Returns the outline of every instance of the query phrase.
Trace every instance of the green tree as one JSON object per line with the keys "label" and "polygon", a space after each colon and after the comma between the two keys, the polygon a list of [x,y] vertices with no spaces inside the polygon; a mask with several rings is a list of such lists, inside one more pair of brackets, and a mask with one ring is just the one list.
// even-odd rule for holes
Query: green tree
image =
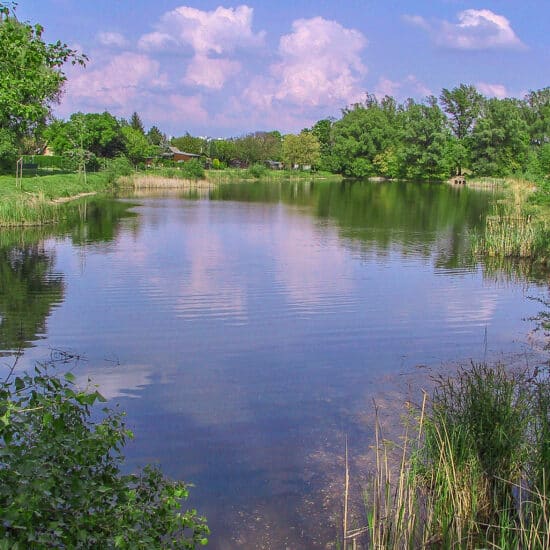
{"label": "green tree", "polygon": [[156,146],[160,146],[164,145],[167,140],[165,134],[162,133],[157,126],[152,126],[147,133],[147,138],[151,144]]}
{"label": "green tree", "polygon": [[442,180],[448,178],[451,172],[450,141],[451,137],[447,128],[445,116],[437,104],[437,99],[432,96],[423,103],[417,103],[410,98],[401,114],[401,132],[399,148],[400,168],[400,176],[408,179]]}
{"label": "green tree", "polygon": [[459,143],[452,149],[453,155],[452,160],[456,167],[456,171],[458,175],[462,175],[462,167],[467,161],[467,150],[464,141],[471,133],[480,114],[484,98],[473,85],[468,85],[463,84],[451,90],[444,88],[441,93],[440,97],[440,101],[449,118],[449,123],[454,135]]}
{"label": "green tree", "polygon": [[270,160],[281,160],[282,135],[276,131],[274,132],[259,132],[248,134],[233,140],[235,151],[235,158],[249,164],[261,163]]}
{"label": "green tree", "polygon": [[[91,151],[96,157],[113,158],[125,152],[125,144],[121,126],[117,119],[107,111],[103,113],[73,113],[67,122],[55,121],[44,132],[44,136],[57,154],[62,154],[76,142],[80,143],[82,137],[82,144],[85,149]],[[82,126],[84,129],[82,134]]]}
{"label": "green tree", "polygon": [[308,131],[302,131],[299,135],[291,134],[284,136],[282,147],[282,158],[290,169],[296,165],[302,166],[307,165],[315,167],[319,164],[320,158],[320,144],[318,138],[312,133]]}
{"label": "green tree", "polygon": [[136,111],[134,111],[131,116],[129,123],[130,126],[135,130],[139,132],[144,135],[145,133],[143,124],[139,115]]}
{"label": "green tree", "polygon": [[377,167],[374,161],[396,142],[396,129],[394,125],[394,117],[390,110],[380,105],[374,97],[368,95],[365,103],[356,105],[344,110],[342,119],[335,123],[333,129],[333,153],[336,160],[338,171],[348,176],[363,177],[377,175]]}
{"label": "green tree", "polygon": [[212,140],[210,143],[210,157],[219,159],[222,163],[228,164],[232,159],[236,158],[236,146],[234,140]]}
{"label": "green tree", "polygon": [[149,157],[155,155],[158,151],[158,147],[152,145],[144,134],[132,126],[129,125],[121,127],[121,131],[124,139],[125,153],[129,160],[135,165]]}
{"label": "green tree", "polygon": [[207,143],[205,139],[198,137],[191,136],[188,132],[184,136],[172,138],[170,143],[175,147],[184,152],[196,154],[201,154],[206,152],[207,148]]}
{"label": "green tree", "polygon": [[531,144],[536,147],[539,147],[550,142],[550,87],[545,88],[537,91],[532,91],[528,93],[525,99],[523,111],[525,119],[528,124]]}
{"label": "green tree", "polygon": [[208,527],[194,510],[181,511],[181,501],[188,497],[188,487],[182,482],[169,481],[158,469],[147,467],[136,475],[121,474],[122,448],[132,433],[125,427],[122,413],[104,408],[102,417],[93,422],[94,404],[105,400],[94,388],[80,389],[75,382],[75,377],[70,371],[60,377],[49,365],[36,365],[34,373],[13,377],[13,370],[0,384],[0,507],[2,514],[0,533],[3,548],[105,548],[150,549],[173,548],[192,549],[207,543]]}
{"label": "green tree", "polygon": [[14,153],[19,150],[21,139],[27,135],[31,135],[44,125],[51,111],[52,105],[59,100],[62,87],[66,77],[62,70],[64,64],[68,62],[84,64],[86,58],[59,41],[51,44],[45,43],[42,37],[43,29],[41,25],[20,22],[16,16],[14,7],[0,1],[0,130],[0,164],[10,164],[14,159]]}
{"label": "green tree", "polygon": [[311,131],[317,138],[320,144],[320,157],[319,166],[321,170],[333,171],[335,164],[332,153],[333,144],[332,133],[332,129],[334,122],[333,118],[321,119],[312,126]]}
{"label": "green tree", "polygon": [[461,140],[470,134],[480,113],[484,98],[473,85],[459,84],[461,85],[450,90],[443,88],[440,98],[444,111],[448,114],[451,128],[457,139]]}
{"label": "green tree", "polygon": [[529,139],[528,126],[522,114],[520,102],[513,99],[505,99],[501,100],[493,98],[486,101],[479,119],[468,141],[470,150],[472,170],[479,175],[505,176],[524,169],[527,162],[529,147]]}

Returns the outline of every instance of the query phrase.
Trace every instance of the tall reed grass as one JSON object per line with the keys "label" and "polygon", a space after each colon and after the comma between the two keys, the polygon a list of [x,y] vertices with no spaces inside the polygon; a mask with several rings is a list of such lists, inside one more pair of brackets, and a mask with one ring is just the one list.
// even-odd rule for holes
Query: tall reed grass
{"label": "tall reed grass", "polygon": [[491,257],[508,257],[537,259],[548,261],[550,254],[550,214],[546,207],[537,207],[529,203],[529,198],[536,189],[533,184],[524,180],[509,180],[507,184],[505,197],[494,204],[492,212],[486,217],[485,226],[481,233],[474,235],[472,241],[473,252]]}
{"label": "tall reed grass", "polygon": [[472,364],[471,368],[460,370],[456,376],[438,379],[431,397],[425,394],[420,408],[410,408],[401,442],[384,441],[379,421],[376,421],[376,469],[364,494],[367,515],[365,528],[344,533],[344,550],[355,548],[358,538],[363,537],[368,548],[399,550],[420,548],[469,549],[483,548],[549,550],[550,544],[550,372],[511,372],[501,365]]}

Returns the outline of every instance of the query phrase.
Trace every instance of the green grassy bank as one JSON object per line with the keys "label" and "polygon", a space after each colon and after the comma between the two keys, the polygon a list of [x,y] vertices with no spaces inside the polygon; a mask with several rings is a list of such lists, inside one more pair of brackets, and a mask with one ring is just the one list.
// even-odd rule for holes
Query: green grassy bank
{"label": "green grassy bank", "polygon": [[62,174],[28,177],[22,179],[20,187],[17,185],[14,176],[0,175],[0,227],[5,227],[39,225],[56,222],[62,219],[66,205],[67,199],[84,194],[95,193],[104,193],[113,187],[113,178],[111,172],[100,172],[87,175],[85,179],[81,174]]}

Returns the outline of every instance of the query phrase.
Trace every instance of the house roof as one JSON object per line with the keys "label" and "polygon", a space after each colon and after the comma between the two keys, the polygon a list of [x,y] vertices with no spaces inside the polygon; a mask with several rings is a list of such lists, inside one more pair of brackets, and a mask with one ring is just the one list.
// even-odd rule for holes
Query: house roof
{"label": "house roof", "polygon": [[192,153],[182,151],[177,148],[173,146],[168,146],[167,148],[169,153],[174,154],[180,154],[193,157],[200,157],[200,155]]}

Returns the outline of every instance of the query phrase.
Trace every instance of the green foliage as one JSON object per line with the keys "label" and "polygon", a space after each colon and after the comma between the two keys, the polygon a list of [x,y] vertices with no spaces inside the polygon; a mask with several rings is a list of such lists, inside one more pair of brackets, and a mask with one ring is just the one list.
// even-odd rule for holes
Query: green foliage
{"label": "green foliage", "polygon": [[443,113],[437,104],[435,98],[428,98],[427,103],[419,104],[410,99],[402,115],[402,132],[399,150],[400,166],[400,176],[410,179],[442,180],[448,178],[451,172],[451,160],[448,155],[449,150],[450,136],[445,126],[446,121]]}
{"label": "green foliage", "polygon": [[14,168],[16,161],[18,152],[17,139],[16,133],[12,130],[8,128],[0,127],[0,172],[11,170]]}
{"label": "green foliage", "polygon": [[129,123],[129,126],[134,130],[142,134],[143,135],[145,135],[143,124],[140,117],[138,113],[134,111],[131,116]]}
{"label": "green foliage", "polygon": [[508,99],[501,100],[491,99],[485,102],[481,115],[468,141],[470,150],[472,171],[478,175],[505,176],[521,171],[525,168],[528,156],[529,140],[528,126],[522,115],[520,105],[516,100]]}
{"label": "green foliage", "polygon": [[334,124],[332,137],[333,141],[333,153],[336,158],[341,172],[348,176],[359,177],[378,175],[373,164],[376,158],[383,154],[388,149],[393,147],[396,140],[397,127],[391,123],[395,122],[390,112],[386,111],[373,97],[368,97],[366,104],[358,104],[349,109],[345,110],[342,119]]}
{"label": "green foliage", "polygon": [[24,138],[43,126],[50,113],[52,104],[57,101],[66,78],[61,68],[68,61],[84,64],[86,58],[59,41],[50,45],[42,39],[43,29],[39,24],[33,25],[17,21],[14,7],[2,2],[0,6],[0,169],[11,168]]}
{"label": "green foliage", "polygon": [[152,145],[156,146],[160,146],[164,144],[167,140],[165,135],[161,132],[157,126],[152,126],[147,133],[147,138]]}
{"label": "green foliage", "polygon": [[234,141],[230,140],[215,140],[210,142],[210,156],[218,158],[221,162],[227,164],[236,157],[236,147]]}
{"label": "green foliage", "polygon": [[268,168],[264,165],[258,163],[249,167],[247,171],[248,175],[258,179],[264,176],[268,173]]}
{"label": "green foliage", "polygon": [[131,175],[134,171],[132,165],[128,159],[124,156],[120,156],[108,160],[106,164],[105,170],[109,183],[114,184],[119,176],[127,176]]}
{"label": "green foliage", "polygon": [[[272,132],[260,132],[252,133],[236,139],[232,140],[233,146],[233,157],[226,160],[231,160],[235,159],[247,164],[252,164],[261,163],[269,160],[273,160],[277,161],[281,159],[282,136],[278,131]],[[231,151],[231,145],[228,150]]]}
{"label": "green foliage", "polygon": [[81,147],[91,152],[97,157],[112,158],[125,152],[125,143],[121,126],[115,117],[107,112],[103,113],[73,113],[67,122],[57,121],[49,125],[44,132],[44,137],[57,154],[62,154],[66,151],[77,147]]}
{"label": "green foliage", "polygon": [[151,145],[149,141],[142,131],[136,129],[131,125],[120,128],[124,139],[125,153],[128,159],[135,165],[142,161],[148,157],[151,157],[158,153],[158,147]]}
{"label": "green foliage", "polygon": [[179,137],[175,137],[171,139],[171,145],[177,148],[183,152],[191,153],[196,154],[200,154],[204,153],[207,149],[207,142],[202,138],[191,136],[188,132],[183,136]]}
{"label": "green foliage", "polygon": [[205,177],[204,167],[198,159],[191,159],[191,160],[178,164],[179,169],[180,167],[182,177],[192,179],[200,179]]}
{"label": "green foliage", "polygon": [[455,136],[459,140],[464,139],[471,131],[480,113],[484,97],[478,92],[474,86],[462,84],[451,90],[443,88],[440,96],[440,100],[446,113],[449,115],[449,123]]}
{"label": "green foliage", "polygon": [[105,401],[96,390],[78,388],[73,374],[68,372],[61,376],[48,365],[38,364],[32,374],[10,375],[0,385],[0,448],[2,455],[0,466],[0,507],[2,511],[0,535],[8,547],[31,548],[56,547],[85,548],[177,548],[190,549],[206,544],[208,529],[203,518],[198,517],[194,510],[181,511],[181,501],[189,496],[186,483],[167,480],[157,468],[147,467],[138,474],[124,475],[120,471],[123,460],[122,448],[132,433],[125,428],[123,413],[104,408],[103,417],[95,422],[91,420],[94,403]]}
{"label": "green foliage", "polygon": [[282,147],[282,157],[288,168],[292,168],[297,165],[302,166],[307,165],[315,168],[319,163],[320,159],[320,144],[318,138],[312,133],[308,131],[302,131],[299,135],[289,134],[284,137]]}

